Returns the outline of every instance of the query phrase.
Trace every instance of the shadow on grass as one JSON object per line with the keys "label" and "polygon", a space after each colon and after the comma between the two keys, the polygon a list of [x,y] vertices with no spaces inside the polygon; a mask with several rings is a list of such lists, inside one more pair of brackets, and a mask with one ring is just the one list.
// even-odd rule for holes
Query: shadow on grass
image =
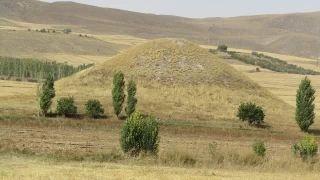
{"label": "shadow on grass", "polygon": [[309,129],[307,132],[316,136],[320,136],[320,129]]}
{"label": "shadow on grass", "polygon": [[265,129],[269,130],[271,127],[270,125],[266,124],[258,124],[254,125],[251,125],[258,128]]}
{"label": "shadow on grass", "polygon": [[63,117],[73,119],[84,119],[85,116],[80,114],[65,114],[65,115],[58,113],[49,113],[45,115],[45,117],[52,118]]}
{"label": "shadow on grass", "polygon": [[[64,115],[57,113],[49,113],[44,117],[51,118],[55,118],[62,117],[70,119],[82,120],[86,118],[90,118],[89,117],[83,114],[68,114]],[[97,120],[102,119],[106,119],[111,118],[111,116],[105,115],[100,115],[94,118],[91,118]]]}

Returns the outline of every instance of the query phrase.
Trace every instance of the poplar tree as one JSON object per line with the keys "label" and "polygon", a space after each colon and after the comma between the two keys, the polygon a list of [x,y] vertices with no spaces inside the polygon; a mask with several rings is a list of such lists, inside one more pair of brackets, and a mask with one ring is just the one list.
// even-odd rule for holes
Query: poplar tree
{"label": "poplar tree", "polygon": [[40,106],[42,115],[46,115],[52,103],[52,99],[55,97],[54,80],[53,76],[50,74],[49,74],[46,79],[42,87],[42,92],[40,98]]}
{"label": "poplar tree", "polygon": [[123,107],[123,103],[125,98],[124,89],[125,85],[124,78],[124,74],[121,72],[116,72],[114,75],[113,79],[113,83],[114,87],[112,91],[113,106],[114,112],[116,115],[119,120],[119,115],[121,112]]}
{"label": "poplar tree", "polygon": [[301,131],[306,132],[308,129],[314,122],[315,115],[314,110],[315,106],[314,102],[315,98],[314,93],[315,95],[315,91],[311,85],[311,82],[306,76],[301,82],[297,91],[296,98],[296,116],[295,118],[297,123],[301,130]]}
{"label": "poplar tree", "polygon": [[127,106],[125,110],[127,115],[127,117],[129,117],[135,112],[135,108],[137,103],[137,98],[135,97],[137,89],[136,87],[136,83],[132,80],[130,80],[128,84],[127,91]]}

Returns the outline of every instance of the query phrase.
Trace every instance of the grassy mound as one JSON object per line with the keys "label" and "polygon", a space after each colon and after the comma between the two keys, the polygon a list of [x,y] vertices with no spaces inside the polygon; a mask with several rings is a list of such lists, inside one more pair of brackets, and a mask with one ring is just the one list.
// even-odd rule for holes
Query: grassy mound
{"label": "grassy mound", "polygon": [[162,83],[167,83],[171,84],[175,83],[194,84],[212,84],[222,86],[249,87],[254,88],[258,87],[253,82],[230,66],[200,47],[186,40],[180,39],[158,39],[133,47],[126,51],[116,56],[109,61],[107,61],[88,74],[90,76],[95,76],[103,74],[110,75],[119,70],[125,72],[126,76],[134,79],[150,81],[151,80],[155,80]]}
{"label": "grassy mound", "polygon": [[244,124],[236,119],[237,109],[240,103],[250,101],[262,106],[265,110],[266,117],[265,121],[271,125],[276,124],[278,128],[286,124],[286,128],[295,126],[293,118],[294,113],[294,109],[272,94],[229,65],[225,63],[219,58],[196,45],[186,40],[180,39],[159,39],[135,46],[109,60],[94,67],[81,72],[75,75],[57,82],[58,97],[67,94],[75,95],[75,99],[81,101],[85,102],[87,98],[103,98],[104,107],[108,107],[106,113],[113,114],[112,109],[111,91],[112,87],[112,79],[114,72],[121,70],[125,74],[126,82],[130,79],[137,81],[137,87],[138,109],[142,112],[148,114],[152,114],[164,120],[176,120],[205,121],[214,122],[214,126],[223,128],[227,126],[233,128],[238,128]]}

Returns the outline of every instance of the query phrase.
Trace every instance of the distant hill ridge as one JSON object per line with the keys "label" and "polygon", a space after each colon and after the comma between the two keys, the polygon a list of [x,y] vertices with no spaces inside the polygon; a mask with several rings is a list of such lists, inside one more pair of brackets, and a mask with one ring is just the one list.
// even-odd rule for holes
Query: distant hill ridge
{"label": "distant hill ridge", "polygon": [[61,2],[49,3],[33,0],[0,0],[0,18],[13,19],[13,20],[44,24],[60,24],[70,26],[76,30],[101,34],[125,34],[148,39],[163,38],[186,38],[199,44],[212,45],[225,44],[237,48],[246,49],[292,55],[317,59],[319,55],[320,33],[320,12],[276,15],[269,15],[251,16],[228,18],[215,18],[195,19],[173,16],[168,16],[138,13],[134,12],[92,6],[71,2]]}

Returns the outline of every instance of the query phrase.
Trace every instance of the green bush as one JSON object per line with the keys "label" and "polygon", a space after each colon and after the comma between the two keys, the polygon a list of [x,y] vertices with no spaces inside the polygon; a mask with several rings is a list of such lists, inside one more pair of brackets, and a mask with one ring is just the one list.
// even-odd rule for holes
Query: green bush
{"label": "green bush", "polygon": [[144,118],[143,118],[139,112],[137,112],[132,116],[128,117],[122,130],[120,142],[122,150],[126,153],[131,153],[131,155],[136,156],[141,152],[149,152],[155,155],[157,154],[159,145],[159,139],[158,135],[159,131],[158,125],[154,117]]}
{"label": "green bush", "polygon": [[244,121],[248,121],[249,124],[253,124],[254,123],[259,125],[263,123],[264,123],[264,119],[265,115],[261,106],[257,106],[256,104],[251,102],[246,102],[248,103],[241,103],[241,104],[238,108],[238,112],[237,116],[240,120]]}
{"label": "green bush", "polygon": [[312,157],[316,156],[318,150],[318,146],[314,136],[310,134],[306,134],[305,139],[300,141],[297,145],[297,143],[292,146],[292,150],[295,156],[300,157],[304,160],[306,160]]}
{"label": "green bush", "polygon": [[266,150],[264,142],[261,140],[259,140],[254,143],[256,144],[253,144],[253,149],[255,153],[259,156],[264,157],[265,155]]}
{"label": "green bush", "polygon": [[99,100],[88,100],[87,104],[86,105],[86,115],[90,117],[91,118],[96,118],[100,117],[100,115],[104,113],[104,109],[102,107],[102,105],[101,105]]}
{"label": "green bush", "polygon": [[226,45],[219,45],[217,49],[218,50],[222,52],[226,52],[228,48]]}
{"label": "green bush", "polygon": [[68,28],[69,29],[65,29],[62,31],[66,34],[68,34],[72,32],[72,30]]}
{"label": "green bush", "polygon": [[252,55],[256,56],[260,58],[260,57],[259,53],[253,51],[252,54]]}
{"label": "green bush", "polygon": [[65,115],[63,116],[74,114],[78,113],[77,112],[77,107],[75,105],[74,98],[72,97],[68,97],[70,98],[61,98],[61,99],[57,101],[57,112],[60,114]]}

